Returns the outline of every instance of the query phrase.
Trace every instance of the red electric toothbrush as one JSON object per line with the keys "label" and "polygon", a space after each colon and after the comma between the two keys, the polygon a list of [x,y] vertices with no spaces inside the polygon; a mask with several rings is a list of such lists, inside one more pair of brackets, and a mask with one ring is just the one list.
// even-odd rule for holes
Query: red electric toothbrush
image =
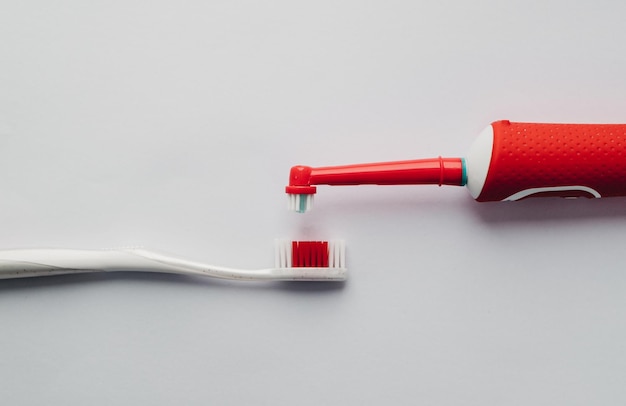
{"label": "red electric toothbrush", "polygon": [[439,158],[326,167],[295,166],[291,168],[289,183],[286,189],[289,199],[289,209],[304,213],[310,209],[317,185],[352,185],[365,184],[388,185],[427,184],[466,186],[477,201],[509,201],[538,196],[581,197],[595,198],[617,196],[626,196],[626,124],[548,124],[511,122],[505,120],[492,123],[480,134],[465,158]]}

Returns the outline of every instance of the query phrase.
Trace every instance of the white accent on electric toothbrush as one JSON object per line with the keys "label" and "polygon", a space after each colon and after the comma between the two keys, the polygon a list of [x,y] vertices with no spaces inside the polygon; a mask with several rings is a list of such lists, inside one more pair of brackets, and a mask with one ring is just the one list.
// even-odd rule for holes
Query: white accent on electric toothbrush
{"label": "white accent on electric toothbrush", "polygon": [[475,199],[480,195],[484,186],[491,161],[493,149],[494,133],[493,127],[489,124],[480,134],[471,147],[465,158],[466,171],[467,175],[467,187],[472,197]]}
{"label": "white accent on electric toothbrush", "polygon": [[591,195],[595,198],[602,198],[599,192],[589,187],[573,185],[573,186],[544,187],[526,189],[516,193],[502,200],[505,201],[514,201],[522,199],[531,196],[535,194],[552,192],[575,191],[581,191],[587,193]]}

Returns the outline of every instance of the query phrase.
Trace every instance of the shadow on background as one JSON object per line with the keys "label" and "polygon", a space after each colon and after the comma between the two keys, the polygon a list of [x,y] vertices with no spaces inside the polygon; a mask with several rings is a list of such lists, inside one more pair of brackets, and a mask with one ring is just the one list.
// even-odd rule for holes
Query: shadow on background
{"label": "shadow on background", "polygon": [[73,285],[79,285],[131,283],[137,283],[143,285],[184,285],[190,287],[202,289],[211,289],[215,288],[224,289],[251,290],[278,290],[290,292],[310,292],[314,293],[340,291],[345,287],[346,282],[320,282],[262,281],[244,281],[224,280],[215,278],[148,272],[129,272],[118,271],[114,272],[101,272],[61,275],[7,279],[0,279],[0,294],[6,291],[49,289],[57,287],[66,288]]}
{"label": "shadow on background", "polygon": [[406,186],[393,188],[389,187],[379,187],[375,190],[369,187],[346,188],[340,191],[326,190],[319,192],[313,210],[302,216],[308,216],[312,219],[311,223],[323,222],[325,217],[358,217],[363,216],[380,218],[384,216],[390,219],[400,216],[404,217],[440,215],[448,212],[452,215],[473,215],[486,223],[561,221],[604,219],[626,219],[626,197],[615,197],[596,199],[581,198],[577,199],[567,199],[555,197],[538,197],[510,202],[477,202],[464,190],[449,190]]}
{"label": "shadow on background", "polygon": [[617,221],[626,220],[626,198],[620,197],[593,199],[582,198],[578,199],[568,199],[549,197],[543,198],[531,198],[514,202],[491,202],[468,204],[468,209],[486,223],[529,222],[565,222],[615,219]]}

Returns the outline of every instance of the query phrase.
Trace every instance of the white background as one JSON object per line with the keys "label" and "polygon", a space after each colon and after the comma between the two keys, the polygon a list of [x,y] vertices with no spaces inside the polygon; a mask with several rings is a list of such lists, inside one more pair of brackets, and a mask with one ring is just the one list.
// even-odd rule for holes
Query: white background
{"label": "white background", "polygon": [[121,273],[0,281],[0,400],[6,405],[157,405],[161,404],[246,405],[562,405],[623,404],[626,400],[626,268],[624,264],[626,199],[596,200],[533,199],[515,203],[475,203],[464,188],[412,187],[319,188],[313,213],[303,215],[287,212],[283,189],[293,164],[325,165],[438,156],[463,156],[480,130],[494,120],[611,123],[626,123],[626,8],[619,1],[221,1],[5,1],[0,8],[0,246],[101,248],[139,245],[210,263],[250,268],[271,266],[273,238],[346,238],[350,279],[346,284],[235,283],[164,275]]}

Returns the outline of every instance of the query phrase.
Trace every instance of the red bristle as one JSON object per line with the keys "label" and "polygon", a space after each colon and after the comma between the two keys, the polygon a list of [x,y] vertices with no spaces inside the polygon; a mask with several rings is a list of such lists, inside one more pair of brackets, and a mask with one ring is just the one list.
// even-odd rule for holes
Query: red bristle
{"label": "red bristle", "polygon": [[317,242],[309,242],[309,265],[310,267],[317,266],[316,259],[316,246]]}
{"label": "red bristle", "polygon": [[329,267],[329,259],[328,242],[324,241],[294,241],[292,244],[292,267]]}
{"label": "red bristle", "polygon": [[300,262],[298,246],[298,242],[296,241],[292,241],[292,267],[300,267]]}
{"label": "red bristle", "polygon": [[323,242],[321,241],[316,241],[314,247],[313,254],[314,262],[315,266],[322,266],[323,261],[322,250],[323,246]]}
{"label": "red bristle", "polygon": [[311,257],[311,249],[310,251],[311,246],[310,242],[301,242],[302,252],[302,266],[305,267],[310,267],[311,260],[310,255]]}

